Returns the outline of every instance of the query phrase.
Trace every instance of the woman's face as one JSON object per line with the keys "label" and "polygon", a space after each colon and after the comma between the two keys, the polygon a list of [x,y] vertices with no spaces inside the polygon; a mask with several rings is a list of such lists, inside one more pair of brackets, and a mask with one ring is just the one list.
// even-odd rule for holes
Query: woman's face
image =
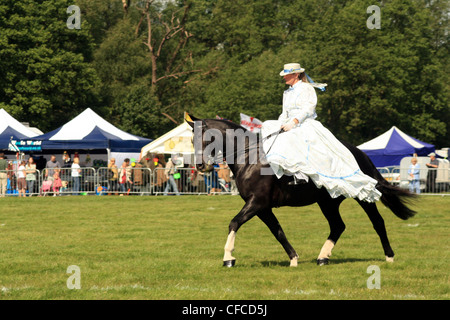
{"label": "woman's face", "polygon": [[288,74],[284,76],[284,79],[286,84],[291,86],[298,82],[298,74],[296,73],[292,73],[294,74]]}
{"label": "woman's face", "polygon": [[35,163],[34,162],[33,158],[29,158],[28,162],[31,164]]}

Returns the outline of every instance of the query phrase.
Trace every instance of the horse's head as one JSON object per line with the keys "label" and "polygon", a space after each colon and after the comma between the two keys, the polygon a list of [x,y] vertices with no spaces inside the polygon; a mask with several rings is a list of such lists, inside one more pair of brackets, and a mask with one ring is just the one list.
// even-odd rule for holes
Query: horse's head
{"label": "horse's head", "polygon": [[198,171],[207,172],[214,170],[214,163],[223,159],[224,147],[224,142],[223,137],[226,131],[216,124],[218,120],[212,119],[199,119],[193,116],[186,114],[186,121],[192,128],[194,133],[193,140],[196,167]]}
{"label": "horse's head", "polygon": [[224,160],[230,165],[256,164],[258,161],[258,146],[257,135],[228,120],[210,119],[199,119],[186,114],[186,120],[192,128],[194,132],[193,142],[194,146],[197,169],[201,171],[212,171],[215,163],[220,163]]}

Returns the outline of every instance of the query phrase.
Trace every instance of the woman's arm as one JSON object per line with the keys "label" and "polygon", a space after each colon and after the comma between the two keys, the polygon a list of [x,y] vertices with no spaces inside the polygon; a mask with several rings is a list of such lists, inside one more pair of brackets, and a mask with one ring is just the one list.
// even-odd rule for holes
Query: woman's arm
{"label": "woman's arm", "polygon": [[290,121],[281,127],[285,130],[283,131],[288,131],[297,125],[303,123],[307,118],[315,116],[315,110],[317,102],[317,96],[314,89],[311,85],[302,85],[298,90],[297,96],[295,99],[295,108],[289,110]]}
{"label": "woman's arm", "polygon": [[[32,166],[28,166],[28,169],[26,170],[26,174],[34,174],[36,170],[36,168],[34,165],[34,169]],[[26,166],[25,168],[27,168]]]}
{"label": "woman's arm", "polygon": [[317,96],[314,88],[310,85],[304,85],[299,89],[299,93],[295,102],[297,108],[291,112],[293,117],[301,124],[304,120],[315,115],[315,111],[317,103]]}

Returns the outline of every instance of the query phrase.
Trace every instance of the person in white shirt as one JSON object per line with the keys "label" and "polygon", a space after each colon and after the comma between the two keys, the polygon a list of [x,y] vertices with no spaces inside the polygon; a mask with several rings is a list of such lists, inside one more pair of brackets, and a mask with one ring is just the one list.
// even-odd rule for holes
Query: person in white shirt
{"label": "person in white shirt", "polygon": [[18,191],[19,197],[25,197],[26,195],[26,187],[27,189],[25,167],[26,162],[23,160],[22,160],[19,165],[17,175],[18,173],[18,181],[17,179]]}
{"label": "person in white shirt", "polygon": [[[370,202],[380,200],[381,194],[375,187],[378,181],[362,173],[352,153],[327,129],[316,119],[317,96],[314,88],[308,81],[304,69],[297,63],[285,64],[280,74],[289,87],[283,94],[283,108],[278,120],[265,121],[262,127],[263,147],[266,154],[266,158],[275,174],[279,178],[284,175],[294,176],[294,180],[288,183],[292,185],[306,183],[311,179],[319,189],[323,185],[334,199],[341,196],[356,198]],[[283,132],[277,134],[282,128]]]}
{"label": "person in white shirt", "polygon": [[411,160],[411,164],[408,171],[409,177],[409,189],[411,193],[415,192],[420,195],[420,164],[417,163],[417,158],[412,158]]}
{"label": "person in white shirt", "polygon": [[72,188],[72,195],[78,195],[80,190],[80,177],[81,169],[79,163],[79,158],[74,158],[73,162],[71,166],[71,173],[73,185]]}

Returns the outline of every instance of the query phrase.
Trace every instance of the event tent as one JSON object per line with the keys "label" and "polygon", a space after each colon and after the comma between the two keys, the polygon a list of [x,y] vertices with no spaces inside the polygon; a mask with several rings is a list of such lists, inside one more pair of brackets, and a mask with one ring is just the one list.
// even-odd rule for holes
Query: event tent
{"label": "event tent", "polygon": [[7,150],[11,140],[15,140],[26,139],[31,138],[38,135],[34,131],[29,128],[25,126],[14,118],[6,111],[2,108],[0,111],[0,149]]}
{"label": "event tent", "polygon": [[144,146],[141,150],[141,157],[149,152],[154,153],[170,154],[174,153],[183,154],[185,155],[194,153],[194,148],[192,143],[193,133],[191,126],[186,122],[175,128],[148,144]]}
{"label": "event tent", "polygon": [[130,134],[119,129],[108,122],[98,115],[88,107],[87,109],[70,121],[61,127],[45,134],[30,139],[35,142],[40,142],[41,151],[52,150],[104,150],[109,152],[138,154],[143,146],[149,143],[152,140]]}
{"label": "event tent", "polygon": [[435,151],[435,146],[418,140],[409,136],[396,127],[394,125],[390,130],[371,140],[358,146],[358,148],[366,153],[372,161],[376,167],[399,166],[402,158],[413,155],[415,153],[419,156],[426,156],[430,153]]}

